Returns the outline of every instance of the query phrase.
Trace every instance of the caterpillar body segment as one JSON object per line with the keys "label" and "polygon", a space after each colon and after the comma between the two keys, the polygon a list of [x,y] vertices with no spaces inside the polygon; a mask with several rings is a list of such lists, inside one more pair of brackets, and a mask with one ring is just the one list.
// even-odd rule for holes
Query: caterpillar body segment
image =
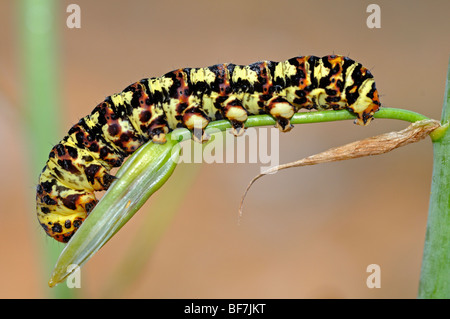
{"label": "caterpillar body segment", "polygon": [[291,129],[290,118],[301,109],[348,109],[357,116],[356,124],[367,125],[381,105],[372,74],[359,63],[343,56],[333,55],[323,57],[309,56],[296,57],[282,62],[263,61],[244,66],[232,64],[220,64],[203,68],[185,68],[172,71],[160,77],[144,79],[130,85],[121,92],[108,97],[70,129],[67,136],[54,147],[40,176],[37,188],[37,210],[38,220],[48,235],[61,242],[67,242],[96,205],[95,191],[106,190],[116,178],[108,173],[112,168],[121,166],[125,158],[146,142],[165,143],[167,133],[177,128],[187,128],[194,131],[193,138],[198,141],[208,139],[203,130],[210,121],[225,119],[230,121],[233,133],[237,136],[244,134],[244,123],[249,115],[269,114],[276,119],[278,128],[285,133]]}

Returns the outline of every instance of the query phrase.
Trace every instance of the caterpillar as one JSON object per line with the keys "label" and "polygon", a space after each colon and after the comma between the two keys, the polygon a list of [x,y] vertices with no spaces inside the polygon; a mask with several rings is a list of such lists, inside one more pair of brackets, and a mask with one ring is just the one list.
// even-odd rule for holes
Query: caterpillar
{"label": "caterpillar", "polygon": [[121,166],[125,158],[131,154],[140,146],[150,140],[156,143],[165,143],[165,134],[177,128],[187,128],[194,132],[193,139],[200,142],[207,139],[203,130],[210,121],[225,119],[230,121],[233,134],[237,136],[244,134],[244,123],[249,115],[270,114],[275,120],[280,131],[285,132],[291,130],[290,118],[299,110],[346,109],[356,114],[356,124],[367,125],[381,106],[373,77],[369,70],[346,56],[331,55],[323,57],[307,56],[295,57],[282,62],[262,61],[248,65],[220,64],[203,68],[185,68],[172,71],[160,77],[148,78],[132,84],[119,93],[109,96],[76,124],[71,127],[66,136],[52,148],[47,162],[40,175],[37,187],[36,204],[38,221],[48,235],[66,244],[98,202],[93,192],[107,189],[116,178],[108,173],[112,168]]}

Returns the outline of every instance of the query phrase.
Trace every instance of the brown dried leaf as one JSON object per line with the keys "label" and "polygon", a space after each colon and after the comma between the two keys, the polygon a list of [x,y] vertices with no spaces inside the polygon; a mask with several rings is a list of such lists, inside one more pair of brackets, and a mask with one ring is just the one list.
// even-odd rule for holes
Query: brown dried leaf
{"label": "brown dried leaf", "polygon": [[247,187],[240,204],[239,209],[239,216],[242,216],[242,209],[244,200],[250,188],[256,180],[267,174],[272,174],[280,170],[295,167],[314,165],[322,163],[346,160],[362,157],[387,153],[397,148],[420,141],[426,137],[437,128],[441,126],[439,122],[434,120],[424,120],[413,123],[405,129],[397,132],[391,132],[350,143],[345,145],[330,149],[321,153],[310,156],[297,161],[276,166],[269,169],[253,178]]}

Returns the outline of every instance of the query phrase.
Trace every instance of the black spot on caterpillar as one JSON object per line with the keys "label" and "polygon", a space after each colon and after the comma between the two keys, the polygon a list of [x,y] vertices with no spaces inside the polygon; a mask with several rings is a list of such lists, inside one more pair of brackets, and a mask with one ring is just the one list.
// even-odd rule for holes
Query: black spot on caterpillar
{"label": "black spot on caterpillar", "polygon": [[[121,166],[125,158],[146,142],[165,143],[165,134],[177,128],[200,129],[201,134],[209,122],[226,118],[231,122],[233,133],[238,136],[244,132],[244,123],[249,115],[270,114],[277,122],[277,127],[285,133],[291,129],[290,119],[299,109],[348,109],[357,116],[356,124],[367,125],[380,106],[378,94],[372,74],[359,63],[342,56],[332,55],[323,57],[309,56],[296,57],[282,62],[263,61],[244,66],[232,64],[220,64],[203,68],[187,68],[175,70],[160,77],[144,79],[129,86],[120,93],[108,97],[70,129],[67,136],[52,149],[47,162],[39,178],[36,200],[38,220],[48,235],[61,242],[68,242],[97,203],[94,192],[107,189],[115,178],[108,172],[114,167]],[[204,135],[192,137],[201,141]]]}

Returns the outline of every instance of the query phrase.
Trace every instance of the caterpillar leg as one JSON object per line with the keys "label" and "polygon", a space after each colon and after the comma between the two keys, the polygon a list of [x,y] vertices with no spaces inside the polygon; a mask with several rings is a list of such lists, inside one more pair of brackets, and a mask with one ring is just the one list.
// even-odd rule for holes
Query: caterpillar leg
{"label": "caterpillar leg", "polygon": [[230,121],[232,126],[231,131],[232,134],[237,137],[241,136],[245,133],[245,129],[244,122],[236,121],[237,120],[232,120]]}
{"label": "caterpillar leg", "polygon": [[166,143],[166,137],[165,137],[169,130],[168,130],[167,126],[163,126],[152,130],[150,134],[151,138],[153,143],[162,144]]}
{"label": "caterpillar leg", "polygon": [[224,116],[231,122],[232,127],[231,131],[233,135],[238,136],[242,136],[245,132],[245,128],[244,123],[248,117],[248,111],[244,108],[241,100],[235,97],[229,97],[226,101],[222,103]]}
{"label": "caterpillar leg", "polygon": [[271,99],[267,101],[266,108],[270,115],[271,115],[275,118],[277,122],[276,127],[282,132],[288,132],[294,127],[290,124],[290,120],[295,112],[295,107],[289,102],[285,99],[279,96],[276,96]]}
{"label": "caterpillar leg", "polygon": [[195,107],[191,107],[184,112],[183,118],[183,122],[186,127],[192,132],[192,139],[197,142],[202,143],[206,142],[210,139],[209,135],[205,133],[204,129],[208,124],[210,120],[204,113],[204,112],[199,109]]}
{"label": "caterpillar leg", "polygon": [[164,115],[160,115],[152,119],[150,124],[149,125],[148,132],[149,136],[153,143],[162,144],[166,143],[166,139],[165,135],[169,133],[169,129]]}

